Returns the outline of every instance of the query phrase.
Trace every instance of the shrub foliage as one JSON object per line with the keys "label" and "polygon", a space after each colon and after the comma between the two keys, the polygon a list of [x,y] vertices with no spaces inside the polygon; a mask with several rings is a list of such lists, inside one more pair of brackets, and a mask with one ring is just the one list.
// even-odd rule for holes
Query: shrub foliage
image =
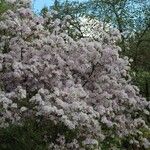
{"label": "shrub foliage", "polygon": [[[118,53],[121,49],[115,43],[121,38],[118,30],[110,29],[106,32],[101,27],[97,28],[100,36],[95,39],[91,37],[73,39],[70,35],[70,22],[74,23],[70,16],[65,16],[62,20],[52,17],[58,13],[54,11],[47,13],[45,18],[36,15],[27,7],[22,5],[29,4],[24,2],[20,4],[15,11],[8,10],[2,17],[4,18],[0,23],[0,31],[1,35],[0,40],[0,107],[1,111],[0,138],[3,138],[2,143],[2,149],[34,149],[73,150],[80,150],[121,149],[148,149],[150,145],[149,141],[149,120],[148,120],[150,105],[145,99],[140,96],[138,88],[131,84],[131,79],[128,72],[130,69],[130,61],[127,57],[121,58]],[[74,29],[72,34],[76,35],[79,31]]]}

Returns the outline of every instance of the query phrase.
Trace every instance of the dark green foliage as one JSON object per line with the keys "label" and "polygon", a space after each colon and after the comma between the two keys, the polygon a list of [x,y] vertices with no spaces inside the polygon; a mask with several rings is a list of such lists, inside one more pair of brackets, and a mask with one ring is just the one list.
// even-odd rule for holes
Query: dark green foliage
{"label": "dark green foliage", "polygon": [[150,72],[148,71],[144,71],[144,69],[139,69],[135,72],[135,75],[133,75],[134,73],[132,73],[133,76],[133,80],[134,84],[136,84],[140,89],[140,93],[146,97],[148,101],[149,99],[150,101]]}
{"label": "dark green foliage", "polygon": [[25,126],[21,127],[13,125],[8,128],[4,129],[0,129],[1,148],[0,149],[3,150],[39,150],[46,149],[46,144],[43,140],[42,133],[40,129],[36,126],[35,122],[27,122]]}
{"label": "dark green foliage", "polygon": [[11,125],[10,127],[3,129],[2,127],[0,130],[0,149],[3,150],[44,150],[48,149],[48,143],[54,142],[55,144],[57,137],[58,139],[58,133],[65,136],[67,142],[71,142],[72,140],[73,139],[77,137],[78,130],[69,130],[66,126],[61,123],[60,123],[56,125],[51,121],[46,121],[48,122],[41,120],[44,118],[38,118],[40,119],[39,122],[35,121],[35,119],[27,119],[23,126]]}
{"label": "dark green foliage", "polygon": [[10,8],[10,5],[9,4],[4,1],[6,0],[0,0],[0,17],[1,19],[1,15],[5,12]]}

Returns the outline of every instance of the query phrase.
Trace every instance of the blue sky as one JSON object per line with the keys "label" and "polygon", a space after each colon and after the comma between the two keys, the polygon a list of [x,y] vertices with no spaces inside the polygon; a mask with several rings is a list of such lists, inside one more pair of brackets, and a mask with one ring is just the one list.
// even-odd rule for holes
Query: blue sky
{"label": "blue sky", "polygon": [[[49,6],[53,4],[54,2],[54,0],[32,0],[33,2],[33,7],[34,11],[38,12],[45,6]],[[86,0],[76,0],[80,2],[84,1]],[[72,1],[76,1],[74,0],[69,0]],[[60,0],[62,1],[64,0]]]}
{"label": "blue sky", "polygon": [[33,8],[35,11],[39,11],[45,6],[49,6],[53,4],[54,0],[32,0],[33,4]]}

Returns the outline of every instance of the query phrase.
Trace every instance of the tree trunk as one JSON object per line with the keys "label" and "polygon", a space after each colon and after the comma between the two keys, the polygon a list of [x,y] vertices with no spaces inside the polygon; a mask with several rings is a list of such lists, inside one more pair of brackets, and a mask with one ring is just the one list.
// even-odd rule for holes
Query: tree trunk
{"label": "tree trunk", "polygon": [[148,101],[150,100],[150,96],[149,93],[150,95],[149,90],[149,84],[148,79],[145,78],[145,95]]}

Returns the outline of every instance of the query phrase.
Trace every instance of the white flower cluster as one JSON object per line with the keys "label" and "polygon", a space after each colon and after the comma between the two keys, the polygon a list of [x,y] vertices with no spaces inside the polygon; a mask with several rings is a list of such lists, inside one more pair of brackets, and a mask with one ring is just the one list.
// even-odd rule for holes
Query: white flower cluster
{"label": "white flower cluster", "polygon": [[[115,136],[119,136],[121,139],[131,135],[136,136],[141,128],[149,129],[147,120],[150,104],[143,98],[139,94],[139,89],[131,84],[128,72],[130,68],[130,63],[128,57],[120,58],[118,52],[120,48],[116,46],[114,41],[119,35],[118,31],[110,35],[105,33],[101,27],[99,32],[104,37],[103,40],[95,41],[90,38],[84,38],[76,40],[72,39],[66,32],[68,26],[66,23],[70,17],[68,16],[62,21],[58,19],[53,20],[50,13],[46,18],[35,16],[29,8],[18,8],[15,12],[9,10],[3,16],[4,20],[0,22],[0,31],[2,35],[0,38],[0,96],[1,122],[0,127],[7,127],[11,124],[23,124],[26,118],[34,118],[38,121],[42,117],[45,122],[51,121],[57,126],[63,124],[70,132],[78,132],[71,139],[67,140],[67,134],[57,133],[57,138],[50,143],[49,149],[86,149],[88,145],[92,149],[100,149],[101,142],[110,136],[110,131],[113,130]],[[141,146],[149,147],[148,140],[142,134],[138,140]]]}
{"label": "white flower cluster", "polygon": [[121,35],[117,29],[113,28],[108,24],[106,24],[96,19],[92,19],[87,17],[83,17],[79,18],[81,29],[81,31],[84,37],[88,37],[88,38],[96,40],[101,42],[108,43],[114,43],[118,41],[119,40],[121,40]]}

